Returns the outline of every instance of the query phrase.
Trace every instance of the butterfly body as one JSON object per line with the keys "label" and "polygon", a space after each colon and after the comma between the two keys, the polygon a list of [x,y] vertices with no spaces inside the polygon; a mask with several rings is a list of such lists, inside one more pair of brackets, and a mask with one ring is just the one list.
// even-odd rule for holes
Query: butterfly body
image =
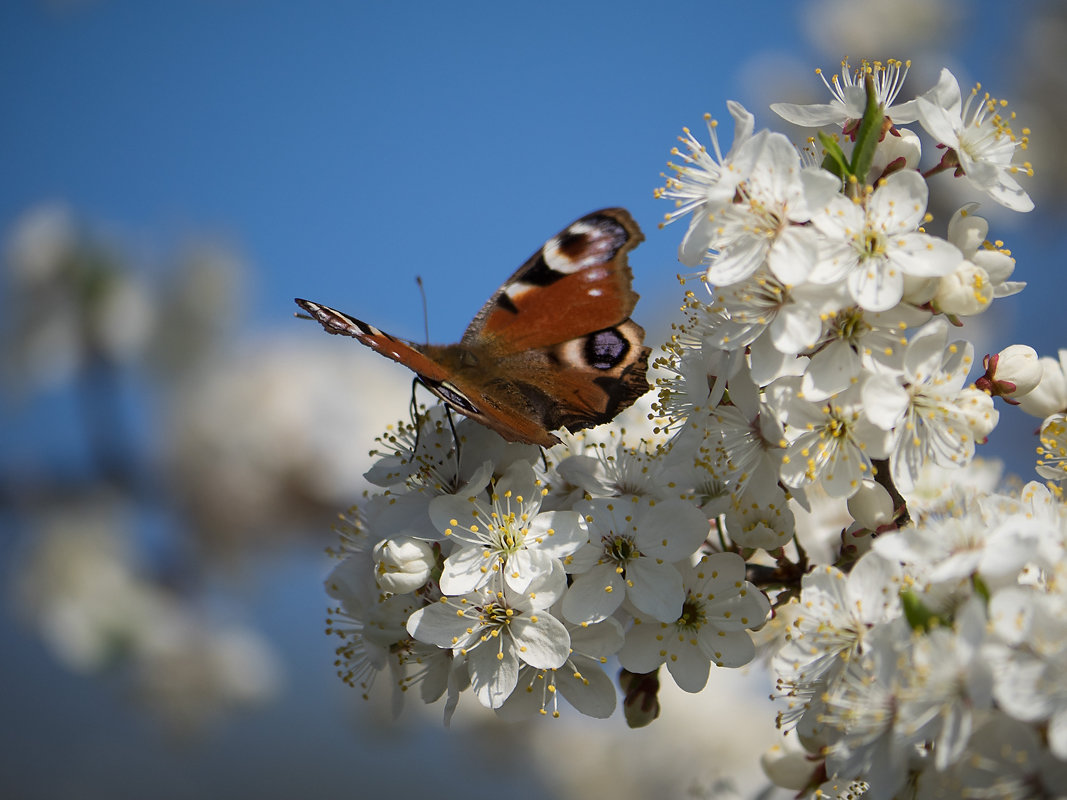
{"label": "butterfly body", "polygon": [[648,390],[646,374],[649,349],[643,345],[644,331],[628,317],[639,297],[631,289],[632,276],[625,255],[644,238],[635,222],[624,209],[607,209],[584,216],[547,241],[490,299],[473,320],[458,345],[422,345],[397,338],[334,309],[298,298],[295,302],[331,333],[350,336],[412,369],[425,386],[455,410],[490,427],[507,440],[551,446],[560,440],[550,432],[562,428],[574,431],[608,422]]}

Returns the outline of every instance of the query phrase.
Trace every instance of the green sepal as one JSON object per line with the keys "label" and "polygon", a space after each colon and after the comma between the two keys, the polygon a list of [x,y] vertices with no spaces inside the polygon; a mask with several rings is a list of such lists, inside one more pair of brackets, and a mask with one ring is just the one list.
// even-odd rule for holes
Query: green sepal
{"label": "green sepal", "polygon": [[846,157],[840,146],[834,138],[822,131],[817,132],[820,143],[826,152],[821,167],[834,174],[844,182],[850,173],[850,168]]}
{"label": "green sepal", "polygon": [[881,138],[885,113],[884,108],[877,101],[873,77],[869,72],[865,77],[866,102],[864,112],[856,136],[849,172],[857,177],[861,182],[865,182],[873,161],[877,145]]}
{"label": "green sepal", "polygon": [[903,590],[900,595],[901,603],[905,618],[912,630],[921,631],[928,631],[943,624],[942,620],[923,604],[916,593],[911,590]]}
{"label": "green sepal", "polygon": [[976,574],[972,576],[972,584],[975,591],[983,600],[987,605],[989,602],[991,597],[991,593],[988,586],[979,575]]}

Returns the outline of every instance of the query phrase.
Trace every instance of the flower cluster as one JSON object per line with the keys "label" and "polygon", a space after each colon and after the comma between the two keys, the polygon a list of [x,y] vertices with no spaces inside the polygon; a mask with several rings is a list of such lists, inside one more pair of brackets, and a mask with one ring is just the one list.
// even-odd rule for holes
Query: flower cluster
{"label": "flower cluster", "polygon": [[[992,791],[1012,780],[1056,787],[1067,762],[1065,582],[1067,511],[1056,492],[1032,482],[1017,496],[953,490],[953,474],[979,474],[973,455],[999,422],[995,396],[1043,418],[1037,470],[1046,479],[1067,477],[1067,350],[1056,363],[1019,344],[984,359],[985,373],[972,378],[974,347],[952,332],[1025,284],[1010,281],[1016,262],[969,202],[937,229],[927,211],[931,190],[951,177],[1016,212],[1033,207],[1015,176],[1032,170],[1014,159],[1029,134],[1015,135],[1003,103],[973,91],[966,100],[947,69],[930,91],[900,103],[907,64],[893,61],[844,68],[828,85],[833,100],[818,106],[774,105],[775,112],[794,124],[833,128],[799,150],[784,134],[756,129],[754,116],[733,102],[734,140],[725,153],[709,117],[710,147],[686,130],[660,197],[675,202],[665,224],[688,220],[678,258],[698,273],[706,296],[688,290],[681,321],[659,360],[658,398],[639,446],[624,445],[619,423],[547,450],[508,443],[468,419],[452,428],[436,408],[384,439],[385,452],[367,477],[382,489],[344,523],[342,559],[328,580],[341,675],[365,689],[387,668],[400,693],[417,685],[426,702],[444,697],[447,720],[465,689],[500,714],[559,713],[559,697],[584,714],[602,718],[614,712],[617,693],[604,667],[617,659],[627,722],[646,725],[658,712],[656,674],[664,665],[680,689],[698,693],[715,667],[738,667],[767,652],[785,707],[778,719],[805,747],[792,768],[768,762],[767,773],[783,787],[827,794],[834,785],[879,799],[916,786],[932,797],[959,794],[960,786]],[[799,542],[798,523],[830,501],[848,520]],[[932,143],[941,155],[922,172],[923,151]]]}
{"label": "flower cluster", "polygon": [[781,726],[796,730],[801,743],[812,755],[800,764],[804,784],[832,776],[836,781],[861,779],[869,784],[865,798],[892,798],[909,785],[921,797],[1014,796],[997,793],[1021,782],[1033,788],[1036,796],[1055,796],[1067,783],[1067,630],[1063,612],[1067,607],[1067,506],[1041,484],[1029,483],[1017,495],[962,496],[951,512],[920,519],[915,527],[882,535],[848,573],[827,564],[804,576],[799,600],[782,610],[789,621],[772,664],[787,708],[778,715]]}
{"label": "flower cluster", "polygon": [[[1015,262],[1004,248],[987,241],[988,226],[970,203],[952,216],[942,237],[925,230],[931,176],[950,165],[971,184],[1008,206],[1026,211],[1030,203],[1013,178],[1012,154],[1026,139],[1016,139],[994,100],[961,104],[958,83],[946,69],[936,87],[913,101],[896,104],[907,66],[892,61],[888,66],[864,64],[855,80],[846,65],[832,103],[814,108],[780,104],[771,107],[792,123],[811,125],[837,124],[844,133],[836,139],[823,134],[826,156],[818,167],[779,132],[754,131],[754,118],[737,103],[730,106],[736,125],[732,149],[722,156],[714,122],[708,123],[716,159],[688,131],[682,141],[687,148],[659,195],[677,204],[667,221],[690,217],[679,259],[706,268],[701,277],[713,295],[706,301],[690,294],[687,321],[673,341],[665,365],[676,377],[661,382],[660,410],[674,430],[673,457],[710,470],[732,493],[745,495],[755,453],[763,470],[799,497],[815,485],[836,497],[850,497],[872,480],[910,489],[923,465],[965,466],[999,420],[990,393],[966,382],[974,357],[970,343],[950,338],[951,323],[986,310],[994,299],[1018,292],[1024,284],[1009,281]],[[917,121],[949,154],[925,174],[917,170],[923,150],[920,136],[901,124]],[[740,422],[750,434],[743,446],[731,432]],[[694,397],[693,385],[708,389]]]}
{"label": "flower cluster", "polygon": [[616,691],[603,666],[612,655],[631,672],[650,673],[665,663],[681,687],[696,692],[706,684],[711,664],[736,666],[750,662],[756,650],[748,631],[765,623],[769,609],[768,598],[745,579],[745,562],[737,553],[709,551],[704,545],[712,527],[707,513],[683,493],[646,478],[627,488],[627,473],[639,473],[643,455],[621,447],[559,448],[560,458],[541,466],[536,447],[504,443],[493,433],[466,419],[457,424],[458,449],[438,409],[433,409],[417,428],[404,426],[389,441],[391,452],[369,476],[386,489],[345,522],[342,559],[327,581],[329,593],[339,602],[329,625],[345,642],[338,650],[343,678],[368,690],[378,671],[390,667],[401,691],[418,684],[424,700],[433,701],[447,693],[446,717],[454,710],[460,692],[469,687],[482,704],[507,714],[558,713],[558,695],[589,716],[606,717],[616,709]]}

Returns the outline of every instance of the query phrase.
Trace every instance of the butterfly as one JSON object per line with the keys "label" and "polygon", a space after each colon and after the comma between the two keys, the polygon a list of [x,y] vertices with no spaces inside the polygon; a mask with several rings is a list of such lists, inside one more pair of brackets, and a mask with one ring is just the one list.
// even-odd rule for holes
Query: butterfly
{"label": "butterfly", "polygon": [[550,431],[565,428],[572,432],[609,422],[649,389],[646,377],[649,348],[643,345],[644,330],[629,318],[639,296],[632,290],[627,254],[645,238],[627,210],[612,207],[585,215],[551,238],[506,281],[476,315],[457,345],[422,345],[394,337],[369,324],[327,306],[298,298],[294,301],[329,333],[349,336],[416,372],[417,380],[457,412],[486,425],[507,440],[550,447],[561,440]]}

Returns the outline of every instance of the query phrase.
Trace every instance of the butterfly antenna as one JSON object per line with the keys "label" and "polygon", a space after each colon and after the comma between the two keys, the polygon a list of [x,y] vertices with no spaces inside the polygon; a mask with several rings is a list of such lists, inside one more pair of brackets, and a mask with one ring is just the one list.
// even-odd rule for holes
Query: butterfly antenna
{"label": "butterfly antenna", "polygon": [[308,320],[311,321],[316,321],[313,317],[307,314],[300,312],[294,312],[293,316],[298,319]]}
{"label": "butterfly antenna", "polygon": [[428,320],[428,310],[426,294],[423,282],[421,275],[416,275],[415,279],[421,296],[423,310],[424,324],[425,343],[429,345]]}

